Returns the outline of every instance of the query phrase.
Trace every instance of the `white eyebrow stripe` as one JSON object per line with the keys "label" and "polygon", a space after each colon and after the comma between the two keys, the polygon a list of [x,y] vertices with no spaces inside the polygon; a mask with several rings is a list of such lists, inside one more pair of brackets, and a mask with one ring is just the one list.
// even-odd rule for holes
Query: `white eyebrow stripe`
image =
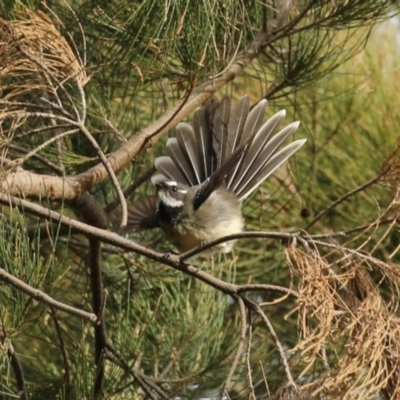
{"label": "white eyebrow stripe", "polygon": [[175,181],[165,181],[164,183],[168,186],[172,187],[177,186],[177,182]]}

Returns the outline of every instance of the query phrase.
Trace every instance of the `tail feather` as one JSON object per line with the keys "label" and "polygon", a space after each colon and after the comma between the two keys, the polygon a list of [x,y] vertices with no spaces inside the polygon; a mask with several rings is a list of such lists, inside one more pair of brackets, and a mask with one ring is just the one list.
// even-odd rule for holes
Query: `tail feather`
{"label": "tail feather", "polygon": [[240,201],[244,200],[247,197],[265,180],[278,168],[289,158],[303,146],[307,139],[300,139],[288,145],[282,149],[272,157],[254,177],[243,187],[236,193]]}
{"label": "tail feather", "polygon": [[[243,132],[239,144],[241,144],[247,141],[251,142],[258,131],[262,123],[263,118],[265,114],[267,106],[267,100],[261,100],[249,113],[247,117],[243,128]],[[247,153],[251,147],[247,147],[243,153],[240,159],[236,165],[229,173],[227,177],[227,187],[230,188],[235,179],[236,175],[237,177]]]}
{"label": "tail feather", "polygon": [[231,101],[229,97],[224,97],[221,102],[219,106],[216,110],[214,115],[212,127],[213,137],[213,148],[215,152],[217,162],[216,169],[220,167],[225,161],[227,156],[228,138],[228,126],[230,118],[231,112]]}
{"label": "tail feather", "polygon": [[226,152],[225,159],[229,157],[229,155],[233,153],[242,141],[242,136],[245,124],[249,113],[250,106],[249,97],[245,96],[240,100],[239,100],[230,113],[230,117],[228,125],[228,140]]}
{"label": "tail feather", "polygon": [[283,117],[281,113],[280,118],[275,119],[276,123],[273,127],[273,130],[265,130],[265,137],[258,137],[259,140],[254,140],[251,147],[241,165],[236,179],[231,187],[231,190],[236,193],[246,187],[246,186],[262,168],[266,165],[276,152],[279,147],[298,127],[299,123],[295,122],[287,126],[275,135],[271,137],[272,133]]}
{"label": "tail feather", "polygon": [[176,166],[176,168],[181,174],[185,176],[185,180],[182,182],[191,186],[197,184],[198,180],[191,164],[190,163],[190,159],[182,150],[176,138],[170,138],[167,142],[167,152],[168,156],[172,159]]}
{"label": "tail feather", "polygon": [[253,136],[250,147],[243,156],[242,160],[238,164],[235,171],[232,172],[228,179],[228,188],[235,192],[236,189],[245,178],[249,171],[260,158],[260,154],[264,149],[270,138],[285,116],[286,112],[282,110],[270,118]]}
{"label": "tail feather", "polygon": [[206,175],[203,163],[200,156],[198,149],[198,144],[196,138],[195,133],[193,129],[189,124],[185,123],[180,123],[177,127],[177,141],[181,149],[182,153],[186,158],[191,168],[191,172],[192,172],[195,178],[196,182],[195,184],[199,184],[206,179]]}
{"label": "tail feather", "polygon": [[206,178],[212,174],[213,170],[212,168],[214,163],[213,157],[212,134],[212,124],[211,120],[210,111],[207,106],[207,105],[197,110],[194,114],[193,121],[193,127],[194,131],[197,141],[197,150],[199,154],[202,169]]}
{"label": "tail feather", "polygon": [[250,137],[256,134],[262,126],[268,104],[267,100],[263,99],[255,106],[251,110],[247,117],[243,132],[243,136],[241,142],[245,141]]}
{"label": "tail feather", "polygon": [[[188,174],[183,174],[189,170],[183,168],[181,169],[177,167],[177,160],[172,158],[169,156],[161,156],[156,158],[155,162],[155,166],[157,170],[166,177],[175,181],[183,183],[192,182],[189,178]],[[178,159],[181,161],[183,159]]]}
{"label": "tail feather", "polygon": [[230,98],[226,97],[219,103],[212,99],[195,111],[192,126],[182,123],[178,125],[176,138],[169,139],[167,143],[167,153],[169,157],[157,157],[155,164],[158,171],[171,179],[193,186],[203,185],[195,204],[198,208],[217,187],[223,185],[243,200],[271,174],[304,144],[305,140],[298,140],[279,150],[280,146],[299,126],[299,122],[291,123],[275,135],[273,134],[286,115],[284,110],[277,113],[263,124],[263,120],[267,107],[267,100],[262,100],[250,111],[249,101],[248,97],[244,97],[232,107]]}

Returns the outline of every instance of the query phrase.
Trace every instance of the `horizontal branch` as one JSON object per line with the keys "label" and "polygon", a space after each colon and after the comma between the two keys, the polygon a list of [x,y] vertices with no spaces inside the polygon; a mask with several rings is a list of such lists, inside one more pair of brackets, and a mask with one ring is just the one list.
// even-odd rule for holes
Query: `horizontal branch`
{"label": "horizontal branch", "polygon": [[296,239],[301,239],[298,233],[276,232],[254,231],[246,231],[229,235],[204,243],[180,255],[181,261],[186,260],[199,254],[206,250],[210,249],[220,244],[228,241],[246,238],[260,238],[283,239],[287,240]]}
{"label": "horizontal branch", "polygon": [[78,182],[75,177],[63,177],[48,175],[44,175],[33,173],[19,168],[15,172],[1,171],[0,180],[0,191],[6,193],[31,198],[49,198],[50,200],[65,199],[74,199],[80,197],[85,190],[81,182]]}
{"label": "horizontal branch", "polygon": [[[54,223],[58,223],[63,226],[67,226],[89,236],[97,238],[103,242],[126,250],[131,251],[190,275],[223,292],[231,296],[240,295],[241,292],[253,290],[264,290],[283,291],[270,285],[238,285],[223,281],[192,265],[185,263],[183,257],[189,253],[178,255],[161,253],[140,245],[113,232],[97,228],[65,216],[34,203],[2,193],[0,193],[0,203],[9,206],[11,205],[23,208],[25,212],[50,220]],[[233,235],[220,239],[218,242],[228,241],[240,237],[259,237],[286,238],[297,237],[293,234],[287,233],[261,232],[245,232],[239,235]],[[285,291],[285,293],[293,294]],[[209,245],[216,245],[214,243]]]}

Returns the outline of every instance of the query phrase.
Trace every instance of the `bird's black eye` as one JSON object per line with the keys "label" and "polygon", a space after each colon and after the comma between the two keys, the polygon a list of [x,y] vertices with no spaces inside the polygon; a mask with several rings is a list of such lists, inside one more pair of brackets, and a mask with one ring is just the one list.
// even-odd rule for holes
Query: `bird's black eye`
{"label": "bird's black eye", "polygon": [[177,187],[175,186],[173,186],[172,189],[173,192],[177,192]]}

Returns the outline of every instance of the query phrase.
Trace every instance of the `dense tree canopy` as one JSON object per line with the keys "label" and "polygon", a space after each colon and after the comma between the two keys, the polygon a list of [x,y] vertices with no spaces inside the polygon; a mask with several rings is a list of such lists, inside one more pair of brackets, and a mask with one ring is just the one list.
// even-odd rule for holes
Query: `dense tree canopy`
{"label": "dense tree canopy", "polygon": [[[393,22],[399,6],[393,1],[360,0],[190,1],[56,1],[4,1],[0,6],[0,136],[1,156],[0,202],[2,206],[0,233],[0,398],[59,399],[107,398],[114,399],[218,398],[329,399],[396,399],[399,395],[400,326],[398,317],[399,257],[398,231],[399,119],[396,110],[398,86],[396,27]],[[193,111],[211,97],[231,96],[236,100],[247,94],[254,105],[265,97],[269,102],[269,115],[285,106],[288,120],[302,121],[296,137],[308,137],[307,145],[244,203],[246,230],[230,255],[191,259],[175,254],[159,229],[143,233],[124,232],[129,202],[155,190],[150,182],[155,156],[165,153],[166,138],[180,120],[190,120]]]}

